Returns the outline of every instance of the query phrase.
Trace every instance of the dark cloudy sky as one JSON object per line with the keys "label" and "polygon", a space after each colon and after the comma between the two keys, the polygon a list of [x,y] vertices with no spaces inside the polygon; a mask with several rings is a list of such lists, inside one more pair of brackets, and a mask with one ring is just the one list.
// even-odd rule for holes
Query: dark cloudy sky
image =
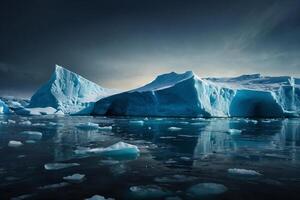
{"label": "dark cloudy sky", "polygon": [[287,75],[300,76],[300,1],[296,0],[239,0],[235,1],[229,0],[190,1],[186,0],[86,0],[38,0],[34,1],[6,0],[0,0],[0,95],[30,96],[37,87],[47,80],[53,70],[55,63],[64,66],[105,87],[127,89],[142,85],[161,73],[172,71],[182,72],[191,69],[201,77],[214,76],[232,76],[247,73],[261,73],[267,75]]}

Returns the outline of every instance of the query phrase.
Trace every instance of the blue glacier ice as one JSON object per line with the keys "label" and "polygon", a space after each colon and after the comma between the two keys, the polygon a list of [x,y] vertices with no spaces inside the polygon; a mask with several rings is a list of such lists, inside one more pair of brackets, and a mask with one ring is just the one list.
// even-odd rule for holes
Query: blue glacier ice
{"label": "blue glacier ice", "polygon": [[5,102],[3,102],[0,98],[0,114],[5,114],[10,113],[9,108]]}
{"label": "blue glacier ice", "polygon": [[49,81],[39,88],[36,92],[31,98],[29,108],[42,108],[51,107],[65,114],[88,114],[92,110],[94,102],[102,98],[113,94],[117,92],[117,90],[114,90],[103,88],[96,84],[86,79],[79,75],[64,68],[60,66],[56,65],[55,70],[51,77]]}
{"label": "blue glacier ice", "polygon": [[287,76],[274,77],[262,76],[259,74],[247,75],[231,78],[200,78],[190,71],[180,74],[174,72],[158,76],[154,81],[142,87],[114,95],[101,99],[95,103],[93,113],[95,115],[137,116],[188,117],[298,117],[300,114],[300,79]]}

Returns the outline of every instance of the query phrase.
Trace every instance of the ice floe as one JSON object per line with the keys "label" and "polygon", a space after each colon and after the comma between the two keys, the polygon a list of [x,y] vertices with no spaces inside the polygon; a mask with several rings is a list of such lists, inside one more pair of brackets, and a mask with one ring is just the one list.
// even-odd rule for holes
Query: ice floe
{"label": "ice floe", "polygon": [[95,195],[89,198],[84,199],[86,200],[115,200],[112,198],[106,198],[103,196],[99,195]]}
{"label": "ice floe", "polygon": [[176,127],[169,127],[168,130],[173,131],[177,131],[182,130],[182,128]]}
{"label": "ice floe", "polygon": [[20,141],[11,140],[10,142],[9,140],[8,146],[11,147],[19,147],[23,145],[24,144]]}
{"label": "ice floe", "polygon": [[254,170],[244,169],[234,168],[230,168],[232,169],[228,169],[228,173],[233,175],[237,175],[252,176],[261,176],[262,174]]}
{"label": "ice floe", "polygon": [[65,182],[60,182],[62,183],[51,184],[43,186],[38,187],[38,189],[42,190],[49,189],[54,189],[64,187],[69,185],[69,183]]}
{"label": "ice floe", "polygon": [[105,148],[99,147],[101,148],[91,148],[79,150],[75,150],[75,153],[78,154],[99,154],[107,156],[119,156],[134,155],[138,155],[140,151],[137,146],[133,145],[123,142],[119,142]]}
{"label": "ice floe", "polygon": [[72,167],[78,166],[81,164],[75,163],[48,163],[44,165],[44,168],[47,170],[56,170]]}
{"label": "ice floe", "polygon": [[146,185],[142,186],[134,186],[130,187],[130,197],[133,199],[163,199],[163,198],[171,195],[172,193],[169,191],[158,186],[154,185]]}
{"label": "ice floe", "polygon": [[75,183],[79,183],[85,180],[85,175],[83,174],[79,174],[78,173],[68,176],[63,177],[63,181],[64,180],[68,182]]}

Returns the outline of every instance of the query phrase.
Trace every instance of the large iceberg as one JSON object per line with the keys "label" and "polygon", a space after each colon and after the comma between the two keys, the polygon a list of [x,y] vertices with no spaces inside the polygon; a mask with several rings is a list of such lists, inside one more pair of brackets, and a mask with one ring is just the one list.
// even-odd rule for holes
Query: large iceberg
{"label": "large iceberg", "polygon": [[151,116],[198,117],[286,117],[299,116],[300,112],[300,79],[286,76],[276,77],[266,77],[258,74],[241,76],[232,78],[200,78],[191,71],[188,71],[182,74],[171,73],[160,75],[152,82],[142,87],[101,99],[95,103],[93,113],[95,115]]}
{"label": "large iceberg", "polygon": [[29,106],[31,108],[39,108],[52,107],[59,111],[61,111],[66,114],[88,114],[92,110],[94,102],[104,97],[117,93],[117,90],[103,88],[96,84],[86,79],[79,75],[64,68],[60,66],[56,65],[55,70],[50,79],[50,80],[37,90],[36,92],[31,98]]}

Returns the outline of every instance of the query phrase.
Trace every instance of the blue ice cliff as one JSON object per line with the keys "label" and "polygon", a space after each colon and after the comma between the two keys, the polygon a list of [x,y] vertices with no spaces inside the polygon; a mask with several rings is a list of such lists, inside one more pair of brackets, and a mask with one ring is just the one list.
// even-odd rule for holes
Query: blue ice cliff
{"label": "blue ice cliff", "polygon": [[60,66],[56,65],[55,70],[51,77],[49,81],[39,88],[36,92],[31,98],[29,108],[24,110],[26,111],[33,111],[30,108],[45,108],[46,111],[52,110],[48,108],[53,108],[65,114],[86,114],[90,113],[93,107],[94,102],[95,102],[102,98],[116,93],[118,90],[114,90],[103,88],[96,84],[86,79],[79,75],[64,68]]}
{"label": "blue ice cliff", "polygon": [[101,99],[94,104],[93,115],[142,116],[190,117],[299,117],[300,113],[300,79],[287,76],[275,77],[267,77],[257,74],[247,75],[231,78],[200,78],[191,71],[188,71],[182,74],[171,73],[160,75],[152,82],[142,87]]}
{"label": "blue ice cliff", "polygon": [[3,102],[0,98],[0,114],[6,114],[10,113],[9,108],[5,102]]}

